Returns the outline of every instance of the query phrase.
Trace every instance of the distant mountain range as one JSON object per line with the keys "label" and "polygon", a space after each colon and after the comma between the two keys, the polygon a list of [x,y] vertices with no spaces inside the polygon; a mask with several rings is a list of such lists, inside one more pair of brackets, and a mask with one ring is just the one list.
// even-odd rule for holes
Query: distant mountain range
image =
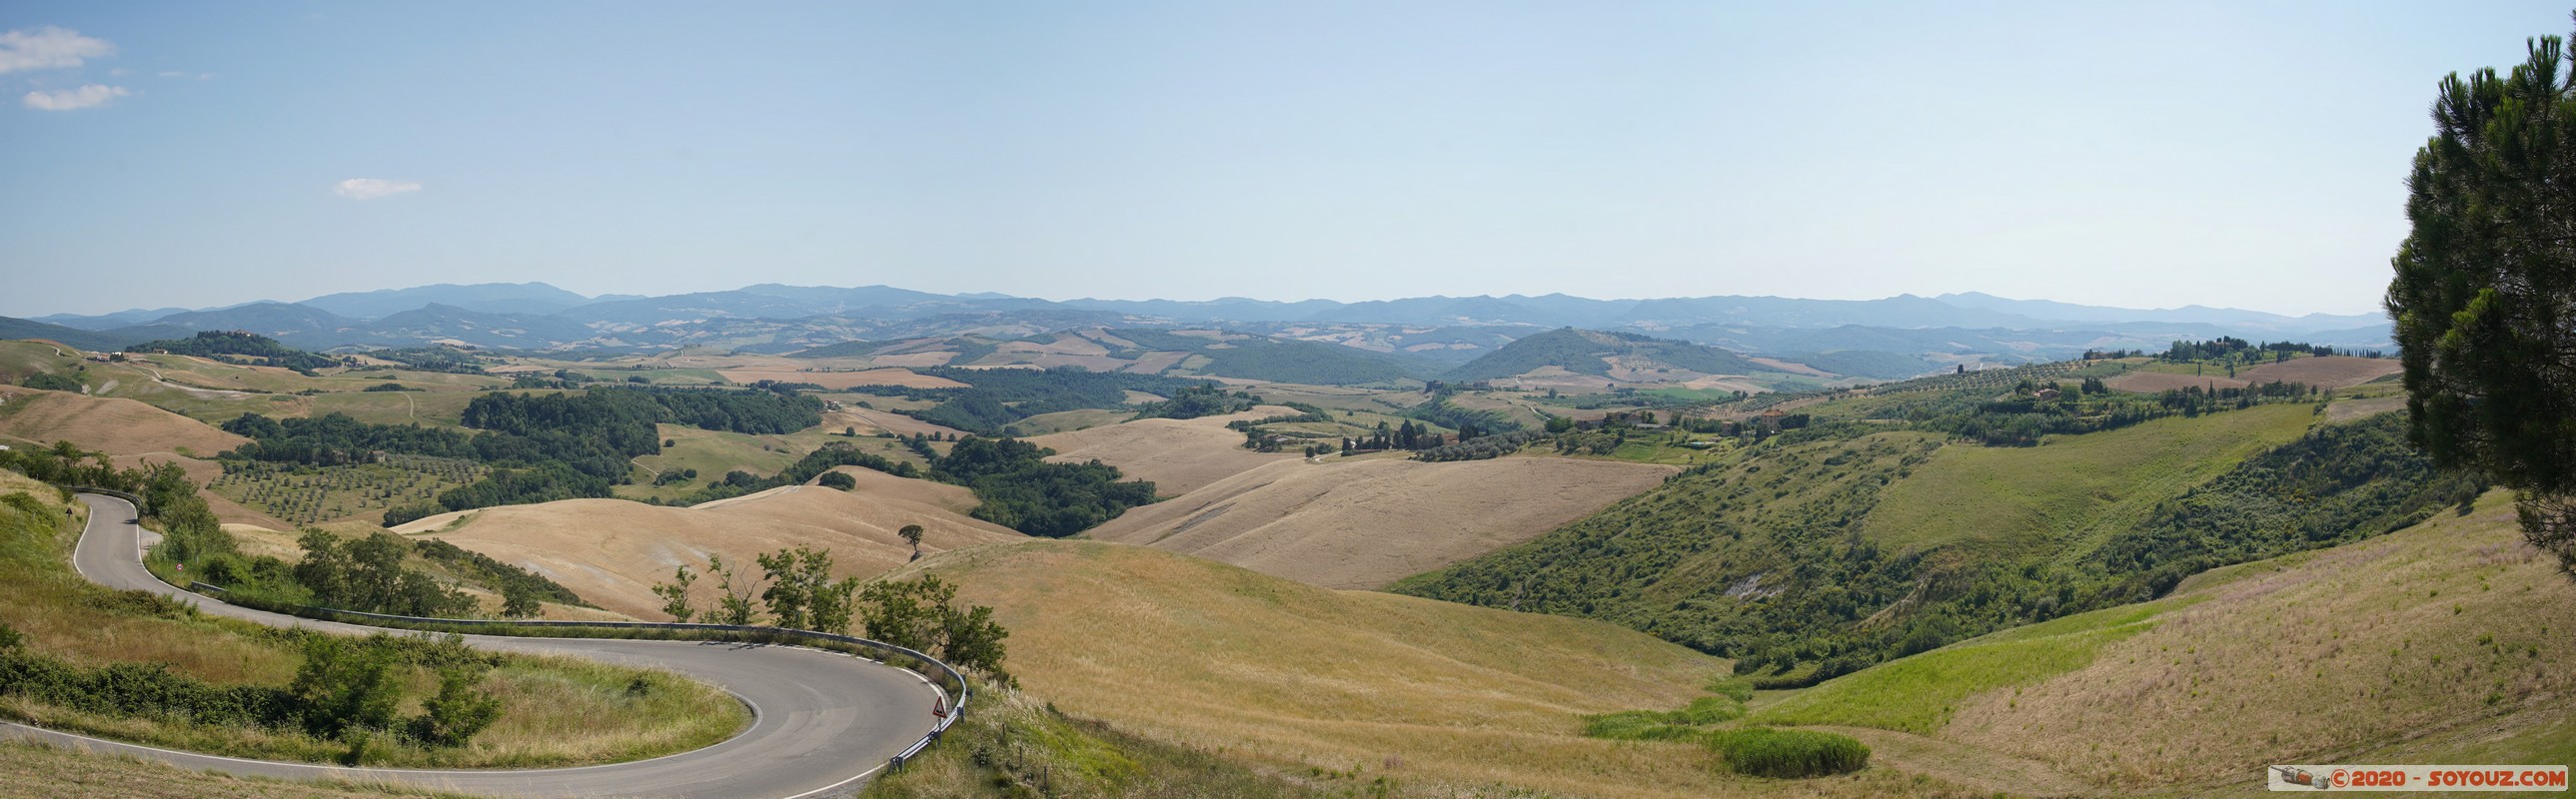
{"label": "distant mountain range", "polygon": [[1233,297],[1202,301],[1081,299],[1058,301],[985,293],[947,295],[883,286],[813,287],[760,284],[733,290],[648,297],[625,295],[588,297],[543,283],[436,285],[199,309],[139,309],[91,316],[59,314],[22,320],[0,317],[0,336],[52,338],[84,347],[162,339],[206,329],[247,329],[307,350],[448,343],[504,349],[647,351],[702,347],[781,353],[850,341],[885,341],[965,335],[1002,340],[1093,328],[1223,329],[1464,363],[1522,336],[1568,327],[1679,339],[1752,354],[1832,356],[1887,372],[1972,360],[2012,362],[2058,358],[2097,348],[2161,348],[2170,341],[2230,335],[2257,340],[2292,340],[2357,349],[2387,348],[2391,339],[2386,319],[2376,314],[2291,316],[2228,308],[2126,309],[1964,293],[1862,300],[1822,300],[1744,296],[1600,300],[1561,294],[1414,298],[1346,303],[1328,300],[1280,301]]}

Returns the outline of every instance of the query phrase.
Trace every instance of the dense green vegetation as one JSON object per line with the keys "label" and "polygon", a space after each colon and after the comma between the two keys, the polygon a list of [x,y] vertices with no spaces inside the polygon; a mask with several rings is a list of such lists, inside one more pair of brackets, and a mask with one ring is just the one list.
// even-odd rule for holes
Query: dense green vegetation
{"label": "dense green vegetation", "polygon": [[1130,507],[1151,503],[1157,498],[1152,482],[1122,480],[1118,469],[1096,462],[1068,464],[1045,461],[1055,451],[1014,439],[992,439],[964,437],[944,456],[929,447],[926,439],[914,439],[916,451],[931,463],[926,473],[909,462],[892,460],[839,441],[829,442],[773,476],[757,476],[737,470],[672,504],[691,505],[811,481],[837,466],[857,466],[905,477],[919,476],[968,487],[980,501],[972,516],[1032,535],[1061,537],[1075,534],[1109,520]]}
{"label": "dense green vegetation", "polygon": [[465,459],[495,468],[480,480],[438,493],[435,505],[413,502],[387,510],[386,524],[397,524],[439,512],[500,505],[610,496],[611,485],[629,481],[634,457],[660,452],[657,424],[673,423],[741,433],[788,433],[820,424],[821,401],[787,391],[602,388],[575,393],[489,393],[476,398],[464,408],[464,424],[484,431],[472,434],[433,426],[365,424],[337,412],[314,418],[273,419],[253,412],[226,422],[223,429],[253,439],[224,457],[244,460],[331,466],[372,463],[391,455]]}
{"label": "dense green vegetation", "polygon": [[[2097,379],[2077,381],[2026,381],[2012,385],[2004,396],[1986,396],[1970,391],[1893,391],[1815,412],[1822,419],[1855,421],[1848,429],[1884,429],[1887,422],[1901,422],[1914,429],[1944,432],[1991,446],[2036,446],[2045,436],[2091,433],[2124,428],[2155,419],[2177,416],[2188,417],[2248,408],[2264,403],[2314,401],[2322,392],[2298,383],[2266,383],[2240,388],[2190,387],[2148,395],[2109,390]],[[1811,439],[1835,434],[1821,430],[1804,437]]]}
{"label": "dense green vegetation", "polygon": [[181,466],[167,462],[145,468],[119,469],[105,453],[84,452],[66,440],[49,447],[0,449],[0,467],[60,487],[100,488],[137,495],[144,500],[139,510],[159,525],[165,541],[153,550],[151,559],[159,563],[237,552],[236,544],[201,497]]}
{"label": "dense green vegetation", "polygon": [[1490,433],[1508,432],[1520,429],[1521,425],[1505,414],[1497,411],[1462,408],[1450,402],[1451,393],[1439,391],[1428,401],[1413,406],[1402,411],[1400,415],[1427,422],[1441,427],[1467,432],[1469,438]]}
{"label": "dense green vegetation", "polygon": [[1717,726],[1744,716],[1751,688],[1739,680],[1712,686],[1725,692],[1719,696],[1701,697],[1679,711],[1629,711],[1586,717],[1585,736],[1613,739],[1698,742],[1719,752],[1730,770],[1752,776],[1791,779],[1849,773],[1866,767],[1871,749],[1849,736],[1817,731],[1776,729],[1760,726],[1726,728]]}
{"label": "dense green vegetation", "polygon": [[1139,405],[1136,418],[1158,418],[1187,419],[1234,413],[1251,409],[1259,401],[1247,392],[1229,392],[1213,383],[1198,387],[1182,389],[1166,400]]}
{"label": "dense green vegetation", "polygon": [[2186,575],[2220,565],[2258,560],[2296,551],[2340,545],[2412,526],[2445,504],[2466,507],[2488,488],[2474,473],[2440,469],[2405,440],[2403,416],[2382,415],[2347,424],[2323,426],[2296,441],[2260,454],[2221,476],[2157,507],[2153,517],[2133,533],[2116,538],[2091,554],[2106,572]]}
{"label": "dense green vegetation", "polygon": [[1443,375],[1446,379],[1456,381],[1490,380],[1517,376],[1552,365],[1577,374],[1605,376],[1610,372],[1609,357],[1623,357],[1657,362],[1673,368],[1708,374],[1753,372],[1756,365],[1729,351],[1688,342],[1654,338],[1638,334],[1566,328],[1525,336]]}
{"label": "dense green vegetation", "polygon": [[1818,731],[1750,727],[1716,732],[1708,736],[1709,744],[1723,755],[1730,769],[1751,776],[1778,778],[1804,778],[1849,773],[1866,767],[1871,751],[1869,747],[1848,736]]}
{"label": "dense green vegetation", "polygon": [[[480,584],[503,595],[506,615],[533,615],[513,612],[522,598],[582,607],[595,607],[567,588],[543,576],[438,539],[413,539],[413,551],[425,560],[439,565],[461,578]],[[532,612],[533,607],[520,605]]]}
{"label": "dense green vegetation", "polygon": [[[421,747],[461,747],[499,718],[501,701],[473,688],[496,661],[463,646],[461,638],[411,640],[382,635],[353,641],[317,634],[302,637],[306,657],[293,682],[287,686],[215,685],[170,670],[166,665],[120,662],[90,668],[15,646],[0,646],[0,694],[113,718],[145,718],[219,727],[252,727],[295,731],[351,743],[350,762],[362,760],[373,734],[397,735]],[[440,691],[422,704],[422,713],[406,718],[397,713],[403,698],[402,673],[417,665],[440,673]]]}
{"label": "dense green vegetation", "polygon": [[367,357],[395,362],[410,370],[461,374],[486,374],[482,361],[470,352],[447,346],[384,349],[364,353]]}
{"label": "dense green vegetation", "polygon": [[20,381],[20,385],[28,388],[54,391],[79,392],[83,391],[83,384],[74,378],[47,372],[37,372],[29,375]]}
{"label": "dense green vegetation", "polygon": [[2518,510],[2527,541],[2557,556],[2568,573],[2576,575],[2576,374],[2569,370],[2576,343],[2576,243],[2566,230],[2576,206],[2566,187],[2576,184],[2576,161],[2568,152],[2576,137],[2576,76],[2561,36],[2530,39],[2527,60],[2501,76],[2490,68],[2444,79],[2432,111],[2437,134],[2417,152],[2408,182],[2410,233],[2393,260],[2395,274],[2385,294],[2401,352],[2414,440],[2445,464],[2479,467],[2520,493]]}
{"label": "dense green vegetation", "polygon": [[264,336],[241,331],[202,331],[187,339],[160,340],[127,346],[124,351],[138,353],[159,352],[194,356],[235,363],[286,368],[312,376],[319,369],[342,367],[350,364],[344,359],[315,354],[292,348]]}
{"label": "dense green vegetation", "polygon": [[1128,390],[1170,396],[1205,386],[1205,381],[1134,374],[1093,372],[1073,367],[1059,367],[1043,370],[1021,369],[971,369],[932,367],[912,371],[968,384],[968,388],[917,388],[897,386],[859,386],[852,391],[939,402],[929,409],[897,411],[926,421],[991,437],[1015,434],[1014,423],[1032,416],[1070,410],[1126,407]]}
{"label": "dense green vegetation", "polygon": [[[2182,486],[2138,521],[2067,519],[2062,524],[2097,531],[2080,538],[1990,539],[1983,527],[1956,538],[1923,538],[1911,530],[1868,530],[1888,487],[1966,464],[1933,457],[1944,441],[1924,432],[1890,432],[1884,425],[1853,434],[1828,424],[1746,447],[1669,480],[1666,485],[1522,545],[1397,583],[1391,590],[1439,599],[1603,619],[1726,657],[1770,688],[1803,685],[1986,632],[2162,595],[2191,572],[2346,541],[2402,527],[2477,490],[2470,479],[2440,472],[2406,445],[2396,424],[2385,418],[2317,428],[2306,436],[2226,470],[2202,487]],[[2080,437],[2051,437],[2052,447],[1982,451],[1995,457],[2081,457]],[[2081,505],[2048,509],[2061,515],[2082,513]],[[1810,410],[1838,414],[1830,403]]]}
{"label": "dense green vegetation", "polygon": [[931,475],[935,479],[970,487],[980,501],[972,516],[1033,535],[1052,537],[1070,536],[1112,519],[1127,508],[1152,503],[1157,498],[1153,482],[1121,480],[1119,470],[1096,461],[1080,464],[1051,463],[1043,459],[1054,451],[1018,440],[969,437],[958,442],[949,453],[932,461]]}

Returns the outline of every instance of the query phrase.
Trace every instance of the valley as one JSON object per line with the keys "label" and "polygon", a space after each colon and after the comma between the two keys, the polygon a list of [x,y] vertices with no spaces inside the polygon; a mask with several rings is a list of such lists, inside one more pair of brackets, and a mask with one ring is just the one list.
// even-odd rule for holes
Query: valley
{"label": "valley", "polygon": [[[1467,785],[1615,797],[1772,793],[1691,739],[1753,724],[1822,731],[1866,744],[1870,767],[1822,794],[2078,793],[2108,781],[2188,792],[2240,785],[2263,762],[2475,740],[2526,752],[2570,706],[2536,640],[2492,643],[2478,662],[2447,633],[2424,633],[2490,691],[2413,670],[2402,635],[2393,692],[2362,689],[2348,712],[2413,712],[2380,737],[2207,737],[2197,720],[2237,697],[2301,690],[2279,665],[2240,685],[2220,679],[2221,629],[2336,686],[2335,660],[2281,651],[2287,607],[2363,600],[2316,573],[2355,559],[2419,570],[2425,596],[2366,600],[2413,613],[2474,582],[2492,620],[2565,604],[2534,553],[2514,550],[2499,502],[2403,450],[2387,361],[2339,355],[2118,356],[1876,382],[1635,336],[1551,334],[1472,360],[1453,376],[1339,384],[1155,374],[1114,356],[1164,339],[1104,329],[987,350],[873,344],[813,358],[714,352],[578,360],[450,348],[436,380],[357,361],[311,372],[192,360],[195,394],[132,376],[178,355],[106,359],[44,342],[0,342],[11,382],[73,389],[11,388],[0,432],[30,448],[61,441],[132,464],[175,463],[240,549],[295,561],[299,527],[449,546],[553,585],[541,617],[667,620],[675,571],[699,572],[690,603],[723,603],[710,569],[800,547],[829,555],[830,578],[883,583],[937,576],[1008,629],[1016,703],[977,735],[1056,725],[1199,777],[1325,794],[1355,775],[1404,794]],[[1602,714],[1732,702],[1750,700],[1642,743],[1584,736]],[[499,420],[539,412],[633,448],[604,457]],[[2134,703],[2173,684],[2196,694],[2123,728],[2081,720],[2104,701]],[[422,560],[488,613],[506,598],[498,573]],[[1183,765],[1188,747],[1223,753],[1216,772]],[[2172,376],[2200,382],[2146,390],[2123,388]],[[951,781],[987,767],[939,761]]]}

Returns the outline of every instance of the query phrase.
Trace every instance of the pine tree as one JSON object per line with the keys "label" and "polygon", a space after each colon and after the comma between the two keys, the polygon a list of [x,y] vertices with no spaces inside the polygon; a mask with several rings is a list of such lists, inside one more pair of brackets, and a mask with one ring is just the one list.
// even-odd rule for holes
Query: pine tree
{"label": "pine tree", "polygon": [[2566,69],[2563,38],[2549,36],[2530,41],[2527,61],[2501,77],[2491,68],[2443,80],[2433,111],[2437,134],[2418,152],[2408,181],[2411,233],[2398,250],[2385,304],[2396,324],[2414,440],[2443,464],[2473,466],[2518,492],[2522,526],[2529,542],[2560,557],[2561,567],[2576,576],[2576,228],[2576,70]]}

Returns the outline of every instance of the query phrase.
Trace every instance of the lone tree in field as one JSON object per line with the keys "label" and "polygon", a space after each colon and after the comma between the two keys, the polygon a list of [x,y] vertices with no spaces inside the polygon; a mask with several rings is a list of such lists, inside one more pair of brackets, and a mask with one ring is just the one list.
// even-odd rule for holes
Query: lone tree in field
{"label": "lone tree in field", "polygon": [[2438,130],[2414,159],[2407,209],[2413,228],[2393,260],[2395,275],[2384,301],[2397,327],[2414,440],[2443,464],[2478,467],[2504,486],[2517,489],[2521,524],[2530,543],[2559,557],[2563,569],[2576,576],[2576,70],[2565,69],[2564,40],[2553,36],[2530,41],[2528,60],[2503,77],[2488,69],[2445,79],[2432,112]]}
{"label": "lone tree in field", "polygon": [[920,525],[906,525],[899,529],[899,536],[910,545],[913,551],[913,559],[917,560],[920,556],[920,545],[924,535],[924,528]]}

